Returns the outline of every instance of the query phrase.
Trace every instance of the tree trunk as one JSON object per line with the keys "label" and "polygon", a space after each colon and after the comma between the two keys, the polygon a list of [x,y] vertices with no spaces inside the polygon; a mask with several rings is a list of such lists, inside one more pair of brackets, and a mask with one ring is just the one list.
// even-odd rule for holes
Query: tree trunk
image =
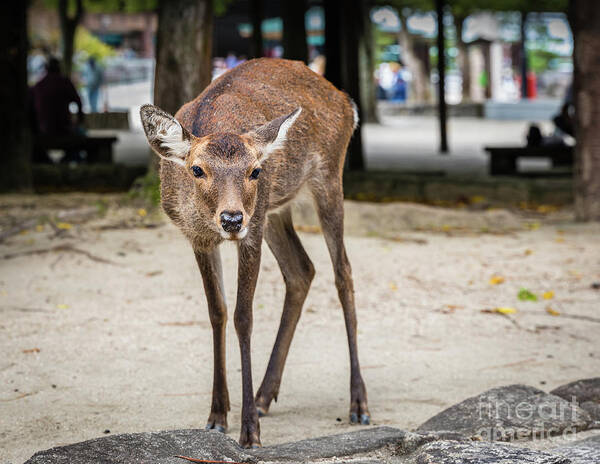
{"label": "tree trunk", "polygon": [[[350,96],[356,105],[359,118],[361,121],[363,116],[361,105],[362,102],[360,88],[360,68],[359,63],[360,45],[364,40],[364,10],[363,12],[364,2],[361,0],[347,0],[344,6],[341,10],[342,26],[342,80],[343,88]],[[347,169],[353,171],[364,170],[365,166],[363,153],[361,127],[360,125],[354,133],[349,145],[346,163]]]}
{"label": "tree trunk", "polygon": [[462,99],[467,102],[471,101],[471,81],[470,77],[471,71],[467,44],[463,40],[462,34],[464,22],[466,18],[462,17],[455,17],[455,26],[457,38],[458,59],[458,63],[461,74],[462,82]]}
{"label": "tree trunk", "polygon": [[600,75],[600,50],[598,46],[598,32],[600,28],[600,3],[583,0],[571,0],[569,6],[569,19],[573,33],[574,41],[574,87],[576,152],[575,161],[575,206],[577,218],[584,221],[600,221],[600,130],[600,88],[597,84],[598,75]]}
{"label": "tree trunk", "polygon": [[338,88],[342,88],[342,55],[341,36],[342,38],[341,28],[340,13],[342,6],[341,0],[323,0],[325,20],[325,51],[326,61],[325,76],[332,84]]}
{"label": "tree trunk", "polygon": [[402,29],[398,34],[399,43],[402,49],[402,58],[406,66],[412,75],[412,80],[410,84],[411,94],[411,100],[421,103],[430,101],[431,97],[431,93],[429,87],[429,77],[425,71],[424,63],[418,57],[414,50],[414,40],[407,28],[407,19],[401,11],[398,12],[401,22]]}
{"label": "tree trunk", "polygon": [[26,190],[31,188],[31,134],[28,127],[27,71],[26,62],[28,49],[26,17],[28,1],[13,1],[5,3],[0,18],[0,42],[3,52],[0,56],[0,93],[4,108],[0,115],[0,126],[2,130],[2,149],[0,171],[0,190],[4,191],[13,190]]}
{"label": "tree trunk", "polygon": [[306,4],[305,0],[294,0],[292,1],[283,1],[281,5],[282,10],[283,28],[283,36],[282,40],[283,48],[283,57],[287,59],[298,60],[308,63],[308,57],[307,38],[305,24]]}
{"label": "tree trunk", "polygon": [[[346,91],[355,103],[358,111],[359,120],[362,116],[361,107],[359,57],[360,42],[364,40],[363,15],[363,0],[324,0],[325,22],[326,78],[338,88]],[[346,160],[346,167],[350,170],[364,170],[364,164],[360,124],[351,139]]]}
{"label": "tree trunk", "polygon": [[263,42],[262,31],[263,9],[263,0],[251,0],[249,3],[250,8],[249,15],[251,19],[253,29],[251,41],[251,48],[250,53],[253,58],[258,58],[263,56]]}
{"label": "tree trunk", "polygon": [[[171,114],[175,114],[183,104],[193,99],[211,82],[212,72],[211,52],[212,48],[212,0],[160,0],[158,10],[158,21],[154,91],[154,103]],[[155,171],[157,166],[157,156],[151,156],[150,169]]]}
{"label": "tree trunk", "polygon": [[447,135],[447,110],[445,94],[445,69],[446,65],[445,56],[444,12],[444,0],[436,0],[437,34],[437,40],[438,58],[437,62],[438,74],[438,107],[440,131],[440,153],[444,154],[448,152]]}
{"label": "tree trunk", "polygon": [[360,71],[360,83],[361,105],[363,118],[363,122],[370,122],[374,123],[378,122],[376,98],[376,90],[373,73],[375,68],[374,45],[374,40],[370,16],[370,8],[367,4],[364,8],[363,21],[364,35],[359,45],[360,63],[359,61]]}
{"label": "tree trunk", "polygon": [[76,0],[76,7],[74,16],[69,16],[68,11],[68,0],[59,0],[58,5],[59,22],[61,33],[62,72],[70,78],[72,71],[72,60],[74,52],[74,48],[75,32],[83,14],[82,0]]}

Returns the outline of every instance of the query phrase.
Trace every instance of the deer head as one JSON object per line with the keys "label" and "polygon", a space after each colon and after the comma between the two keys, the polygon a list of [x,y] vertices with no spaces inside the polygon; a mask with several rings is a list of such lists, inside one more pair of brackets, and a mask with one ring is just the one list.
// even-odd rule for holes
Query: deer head
{"label": "deer head", "polygon": [[195,199],[190,199],[197,207],[204,218],[214,221],[215,229],[224,239],[241,240],[247,235],[249,222],[255,210],[262,167],[262,163],[274,152],[284,147],[289,130],[300,114],[302,109],[298,108],[292,113],[276,118],[260,127],[244,134],[226,133],[216,133],[197,138],[188,131],[172,116],[154,105],[143,105],[140,111],[141,120],[150,146],[163,161],[173,163],[195,182]]}

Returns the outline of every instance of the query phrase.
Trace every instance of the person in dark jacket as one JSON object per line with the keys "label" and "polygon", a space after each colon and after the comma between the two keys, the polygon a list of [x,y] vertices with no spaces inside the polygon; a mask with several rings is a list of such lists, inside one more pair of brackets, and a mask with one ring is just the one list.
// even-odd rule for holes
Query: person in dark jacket
{"label": "person in dark jacket", "polygon": [[[72,117],[69,107],[71,103],[77,104],[78,126],[83,124],[83,114],[81,100],[71,80],[61,73],[59,61],[55,58],[50,58],[46,66],[47,74],[30,89],[30,93],[32,120],[32,128],[35,134],[39,136],[56,137],[72,135],[77,133],[77,126],[73,125]],[[46,154],[35,152],[36,161],[49,161]],[[66,153],[65,162],[77,157],[77,153]]]}

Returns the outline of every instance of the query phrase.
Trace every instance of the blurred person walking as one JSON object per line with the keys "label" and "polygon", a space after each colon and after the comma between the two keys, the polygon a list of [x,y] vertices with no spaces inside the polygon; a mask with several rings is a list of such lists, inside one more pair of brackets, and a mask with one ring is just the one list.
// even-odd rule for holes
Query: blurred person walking
{"label": "blurred person walking", "polygon": [[91,112],[93,113],[98,112],[98,101],[100,89],[103,82],[103,72],[94,57],[90,57],[87,61],[86,66],[84,70],[83,77],[86,87],[87,94]]}

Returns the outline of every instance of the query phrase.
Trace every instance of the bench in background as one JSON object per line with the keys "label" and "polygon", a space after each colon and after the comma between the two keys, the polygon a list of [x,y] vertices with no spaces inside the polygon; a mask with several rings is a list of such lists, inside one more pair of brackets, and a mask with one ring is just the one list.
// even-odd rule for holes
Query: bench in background
{"label": "bench in background", "polygon": [[34,159],[34,163],[47,163],[49,160],[46,154],[48,150],[81,151],[85,151],[87,155],[85,162],[94,164],[99,163],[113,163],[113,145],[118,139],[113,136],[90,136],[70,135],[68,136],[37,136],[35,140]]}
{"label": "bench in background", "polygon": [[[546,146],[522,147],[485,147],[485,150],[490,153],[490,175],[494,176],[499,175],[518,175],[517,164],[517,159],[522,157],[537,158],[551,158],[553,168],[568,168],[573,165],[574,155],[574,148],[566,145],[548,145]],[[559,174],[569,175],[569,169],[562,169],[554,173],[549,170],[548,175]]]}

